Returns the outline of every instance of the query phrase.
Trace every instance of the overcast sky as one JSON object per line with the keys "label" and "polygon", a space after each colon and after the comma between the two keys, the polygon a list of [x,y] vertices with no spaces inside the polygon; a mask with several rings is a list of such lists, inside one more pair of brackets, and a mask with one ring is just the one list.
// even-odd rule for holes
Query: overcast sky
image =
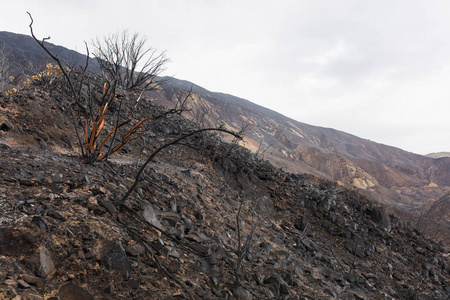
{"label": "overcast sky", "polygon": [[450,1],[382,0],[365,1],[307,0],[141,0],[126,1],[106,0],[55,0],[1,1],[0,31],[29,34],[27,10],[33,15],[35,33],[38,37],[51,36],[51,42],[83,53],[83,42],[126,29],[146,35],[151,46],[166,51],[171,60],[164,74],[191,81],[212,91],[223,92],[247,99],[304,123],[337,129],[371,140],[421,154],[450,150]]}

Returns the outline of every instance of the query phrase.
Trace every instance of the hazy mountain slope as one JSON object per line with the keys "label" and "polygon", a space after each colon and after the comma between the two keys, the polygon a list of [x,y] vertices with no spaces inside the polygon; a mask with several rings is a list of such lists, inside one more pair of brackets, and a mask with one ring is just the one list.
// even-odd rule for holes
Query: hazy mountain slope
{"label": "hazy mountain slope", "polygon": [[[53,62],[48,55],[36,42],[31,36],[24,35],[1,31],[0,32],[0,45],[4,45],[8,49],[9,49],[14,57],[13,68],[14,75],[22,74],[22,72],[28,73],[34,71],[40,71],[48,63]],[[86,62],[86,56],[75,51],[67,49],[67,48],[50,43],[51,39],[45,43],[50,51],[68,65],[76,67],[85,66]],[[96,64],[95,60],[91,60],[91,67],[95,68]],[[30,68],[30,62],[32,65]]]}
{"label": "hazy mountain slope", "polygon": [[430,153],[426,155],[428,157],[435,158],[450,157],[450,152],[438,152],[436,153]]}

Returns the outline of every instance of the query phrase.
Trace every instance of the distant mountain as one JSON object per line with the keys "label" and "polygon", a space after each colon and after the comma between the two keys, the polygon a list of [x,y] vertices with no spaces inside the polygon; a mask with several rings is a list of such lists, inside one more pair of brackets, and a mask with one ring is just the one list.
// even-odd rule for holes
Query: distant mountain
{"label": "distant mountain", "polygon": [[[31,36],[2,31],[0,31],[0,44],[10,50],[14,58],[13,73],[12,75],[17,75],[23,72],[40,71],[44,68],[47,63],[53,62],[46,52],[41,48]],[[49,41],[45,43],[49,50],[68,65],[74,67],[85,66],[86,62],[86,56],[75,51],[67,49],[67,48],[50,43]],[[95,60],[91,60],[91,71],[97,67]],[[29,68],[35,68],[37,70],[32,70]],[[30,63],[33,65],[30,67]]]}
{"label": "distant mountain", "polygon": [[[247,125],[245,142],[243,146],[271,161],[274,165],[294,173],[308,173],[336,181],[345,186],[360,189],[378,201],[391,205],[395,208],[419,213],[427,211],[438,200],[450,193],[450,157],[433,158],[412,153],[364,139],[335,129],[308,125],[286,117],[276,112],[235,96],[213,92],[187,81],[171,78],[161,88],[148,94],[158,103],[167,106],[174,105],[178,99],[185,97],[191,87],[193,92],[186,115],[195,120],[206,125],[214,125],[223,124],[232,129],[239,130],[242,126]],[[0,44],[6,44],[17,58],[30,59],[36,62],[46,61],[46,56],[31,37],[4,32],[0,32]],[[72,65],[80,64],[85,61],[85,56],[59,46],[48,44],[59,56]],[[442,214],[450,216],[450,209],[446,205]]]}
{"label": "distant mountain", "polygon": [[438,152],[436,153],[432,153],[425,155],[428,157],[435,158],[450,157],[450,152]]}

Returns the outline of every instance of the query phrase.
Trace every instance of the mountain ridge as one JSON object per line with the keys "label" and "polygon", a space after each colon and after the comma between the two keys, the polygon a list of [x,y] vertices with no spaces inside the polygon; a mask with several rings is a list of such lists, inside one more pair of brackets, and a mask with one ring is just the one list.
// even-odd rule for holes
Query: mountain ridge
{"label": "mountain ridge", "polygon": [[[336,129],[310,125],[290,118],[242,98],[222,93],[215,93],[199,87],[198,90],[202,92],[204,97],[219,96],[208,100],[213,101],[221,100],[227,103],[227,107],[223,110],[230,109],[231,106],[240,106],[246,109],[245,113],[254,113],[265,117],[269,116],[273,119],[282,120],[284,126],[285,124],[288,132],[282,132],[285,136],[289,134],[289,126],[298,128],[301,127],[299,133],[308,133],[307,138],[303,137],[302,145],[319,148],[323,151],[329,153],[343,154],[350,158],[363,159],[390,164],[394,166],[405,167],[411,166],[413,162],[419,161],[421,165],[432,165],[434,160],[422,155],[406,151],[395,147],[374,142]],[[190,85],[186,80],[183,85],[185,89]],[[262,127],[257,124],[250,124],[250,127]],[[219,121],[222,121],[230,116],[220,118]],[[177,79],[173,79],[177,84],[171,83],[173,85],[178,85]],[[168,95],[167,99],[170,99],[172,95]],[[386,152],[389,152],[390,156],[386,156]],[[295,145],[291,142],[291,148]],[[399,155],[403,159],[397,159]],[[348,142],[343,144],[342,140]],[[372,146],[370,149],[368,145]]]}
{"label": "mountain ridge", "polygon": [[[40,72],[47,63],[53,63],[53,62],[46,52],[41,48],[31,36],[4,31],[0,31],[0,44],[1,44],[11,51],[14,58],[13,73],[12,75],[17,76],[25,73],[29,75],[33,72]],[[51,52],[55,54],[59,58],[61,58],[66,65],[75,67],[84,66],[86,62],[86,55],[80,53],[74,50],[68,49],[63,46],[54,44],[46,40],[45,44]],[[97,67],[97,63],[93,61],[88,69],[93,72]],[[26,68],[30,68],[33,70],[26,70]]]}
{"label": "mountain ridge", "polygon": [[450,152],[434,152],[436,153],[432,153],[426,154],[426,156],[431,158],[435,158],[450,157]]}

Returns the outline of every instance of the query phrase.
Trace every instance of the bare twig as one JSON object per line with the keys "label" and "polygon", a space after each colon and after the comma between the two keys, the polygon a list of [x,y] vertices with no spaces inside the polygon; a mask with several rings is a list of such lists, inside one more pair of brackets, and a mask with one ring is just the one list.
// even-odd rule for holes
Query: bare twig
{"label": "bare twig", "polygon": [[235,276],[236,284],[240,285],[240,279],[242,262],[244,258],[249,252],[254,243],[254,233],[258,223],[254,221],[256,205],[253,206],[252,221],[252,226],[250,232],[247,236],[245,243],[242,246],[241,225],[240,226],[242,208],[245,201],[250,188],[244,192],[244,194],[240,200],[238,210],[236,214],[237,238],[237,247],[236,252],[237,258],[235,268]]}
{"label": "bare twig", "polygon": [[33,31],[33,27],[32,26],[34,21],[31,14],[27,12],[31,20],[29,26],[31,33],[31,34],[34,39],[49,56],[55,61],[56,61],[62,72],[67,81],[73,96],[76,102],[80,108],[84,111],[86,111],[86,109],[81,103],[79,98],[79,94],[77,93],[71,80],[59,58],[49,51],[47,47],[44,45],[45,41],[50,39],[50,37],[44,38],[43,37],[42,41],[38,40]]}

